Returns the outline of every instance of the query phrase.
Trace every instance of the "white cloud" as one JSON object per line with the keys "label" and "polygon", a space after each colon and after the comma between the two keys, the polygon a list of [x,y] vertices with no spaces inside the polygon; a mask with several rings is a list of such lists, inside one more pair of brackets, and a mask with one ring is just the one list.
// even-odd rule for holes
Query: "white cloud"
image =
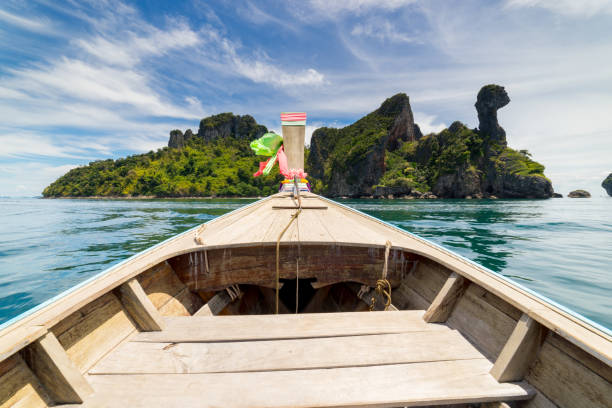
{"label": "white cloud", "polygon": [[416,2],[416,0],[344,0],[340,1],[318,0],[310,0],[310,6],[321,12],[335,14],[342,12],[362,13],[375,8],[392,11],[405,6]]}
{"label": "white cloud", "polygon": [[6,23],[28,31],[49,34],[54,32],[52,25],[47,21],[37,19],[31,16],[27,18],[9,12],[5,10],[0,9],[0,20]]}
{"label": "white cloud", "polygon": [[292,73],[288,73],[281,70],[270,64],[260,61],[249,61],[236,58],[234,60],[236,72],[253,81],[259,83],[264,83],[279,87],[285,87],[311,85],[320,85],[325,82],[324,75],[320,73],[316,70],[311,68],[300,72]]}
{"label": "white cloud", "polygon": [[154,28],[148,28],[146,33],[140,35],[133,32],[128,32],[123,34],[119,37],[107,38],[99,36],[89,39],[81,39],[76,41],[76,44],[90,54],[96,57],[105,64],[125,66],[131,67],[140,62],[142,58],[152,56],[158,56],[163,55],[169,51],[192,47],[199,45],[201,41],[197,33],[193,31],[188,27],[184,25],[178,28],[165,31]]}
{"label": "white cloud", "polygon": [[447,127],[444,123],[440,123],[435,115],[430,115],[417,111],[413,112],[415,124],[419,124],[418,125],[423,135],[431,133],[437,133],[441,131]]}
{"label": "white cloud", "polygon": [[367,37],[377,39],[381,41],[387,41],[401,43],[407,43],[416,42],[417,39],[405,33],[397,31],[396,27],[387,20],[380,19],[370,20],[363,24],[356,24],[350,33],[354,36]]}
{"label": "white cloud", "polygon": [[[198,117],[203,108],[189,111],[182,107],[163,101],[158,93],[150,87],[151,78],[145,73],[130,69],[112,67],[101,64],[91,64],[81,60],[63,57],[42,67],[10,70],[12,77],[5,79],[4,86],[34,99],[46,98],[53,99],[66,98],[70,101],[79,100],[85,102],[102,102],[112,104],[128,105],[142,114],[160,116]],[[55,109],[62,108],[56,105]]]}
{"label": "white cloud", "polygon": [[208,47],[202,50],[198,62],[221,73],[232,72],[237,75],[248,79],[256,83],[264,83],[279,88],[290,89],[296,87],[319,85],[326,84],[325,76],[314,68],[308,68],[300,71],[294,72],[280,68],[280,64],[272,62],[269,57],[263,53],[247,55],[240,54],[241,44],[224,37],[216,30],[209,28],[204,32]]}
{"label": "white cloud", "polygon": [[54,143],[52,139],[43,135],[40,135],[29,132],[14,132],[8,133],[0,134],[0,157],[42,156],[55,157],[72,158],[79,157],[74,153],[84,153],[83,149],[68,145],[61,145]]}
{"label": "white cloud", "polygon": [[4,177],[0,177],[0,196],[39,196],[43,188],[68,171],[79,166],[76,164],[52,165],[41,162],[24,162],[20,161],[9,164],[0,164],[0,174],[7,175]]}
{"label": "white cloud", "polygon": [[285,19],[279,18],[270,13],[268,13],[258,7],[250,1],[246,1],[244,7],[237,7],[236,12],[244,19],[258,25],[273,25],[278,27],[282,27],[287,30],[295,32],[298,31],[298,27]]}
{"label": "white cloud", "polygon": [[506,4],[508,8],[540,8],[545,9],[554,13],[564,15],[576,17],[591,17],[600,14],[612,14],[612,0],[507,0]]}

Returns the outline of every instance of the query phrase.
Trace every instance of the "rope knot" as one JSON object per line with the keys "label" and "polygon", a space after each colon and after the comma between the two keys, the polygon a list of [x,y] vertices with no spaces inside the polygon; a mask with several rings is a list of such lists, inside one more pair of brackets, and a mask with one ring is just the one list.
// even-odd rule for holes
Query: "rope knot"
{"label": "rope knot", "polygon": [[[381,296],[385,298],[384,309],[386,312],[391,305],[392,299],[392,290],[390,282],[387,280],[388,266],[388,260],[392,244],[390,241],[386,241],[385,246],[385,253],[384,264],[381,278],[377,280],[375,291]],[[369,310],[372,311],[375,309],[376,303],[376,297],[372,294],[371,300],[371,304]]]}

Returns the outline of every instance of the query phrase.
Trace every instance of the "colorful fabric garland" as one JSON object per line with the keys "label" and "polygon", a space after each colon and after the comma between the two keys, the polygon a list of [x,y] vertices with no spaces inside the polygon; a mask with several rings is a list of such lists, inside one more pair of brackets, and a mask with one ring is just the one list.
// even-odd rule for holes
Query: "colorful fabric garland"
{"label": "colorful fabric garland", "polygon": [[265,133],[262,137],[251,142],[250,147],[257,155],[268,156],[272,156],[267,161],[259,163],[259,170],[253,174],[253,177],[257,177],[261,175],[268,175],[278,159],[281,174],[288,174],[287,163],[287,159],[282,145],[283,141],[282,136],[275,133]]}
{"label": "colorful fabric garland", "polygon": [[[303,169],[289,169],[288,164],[287,157],[284,151],[282,136],[275,133],[267,133],[258,139],[251,142],[250,146],[256,155],[271,156],[267,161],[259,163],[259,170],[253,174],[253,178],[262,175],[268,175],[271,171],[277,160],[279,164],[279,172],[287,179],[293,180],[296,176],[304,180],[307,176]],[[305,126],[306,116],[306,112],[281,112],[281,122],[283,126]]]}

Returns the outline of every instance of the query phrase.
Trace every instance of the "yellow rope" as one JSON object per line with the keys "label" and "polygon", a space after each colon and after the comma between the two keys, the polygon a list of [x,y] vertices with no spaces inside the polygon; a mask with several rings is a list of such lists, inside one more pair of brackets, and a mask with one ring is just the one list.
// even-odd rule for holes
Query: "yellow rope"
{"label": "yellow rope", "polygon": [[[390,250],[392,245],[390,241],[386,241],[385,246],[385,256],[383,269],[381,279],[377,280],[375,291],[386,299],[384,306],[384,310],[387,311],[391,305],[392,299],[392,290],[390,282],[387,279],[388,265],[388,261]],[[369,310],[372,311],[375,309],[376,303],[376,299],[374,295],[371,298],[371,304]]]}
{"label": "yellow rope", "polygon": [[[278,237],[276,245],[276,285],[275,308],[275,313],[278,314],[279,308],[280,277],[280,242],[283,236],[293,222],[298,217],[302,210],[301,198],[299,194],[299,188],[298,184],[296,180],[294,180],[296,191],[297,198],[299,203],[297,211],[291,217],[288,223],[285,227],[281,232]],[[296,313],[297,311],[297,291],[296,293]],[[299,262],[298,267],[299,269]]]}
{"label": "yellow rope", "polygon": [[[295,314],[299,313],[298,312],[299,300],[299,261],[301,253],[300,236],[299,222],[296,223],[297,235],[297,246],[298,252],[297,250],[296,267],[296,283],[295,304]],[[300,208],[301,206],[301,199],[300,201]],[[301,212],[301,207],[300,210]]]}

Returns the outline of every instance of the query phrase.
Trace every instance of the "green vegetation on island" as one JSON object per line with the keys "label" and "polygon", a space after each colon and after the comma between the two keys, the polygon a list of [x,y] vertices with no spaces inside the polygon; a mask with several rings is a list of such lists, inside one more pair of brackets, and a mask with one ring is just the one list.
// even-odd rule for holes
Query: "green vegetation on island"
{"label": "green vegetation on island", "polygon": [[[250,140],[259,136],[262,131],[258,125],[240,129],[246,137],[237,138],[235,134],[213,138],[194,137],[188,138],[180,148],[165,147],[159,150],[115,160],[110,159],[92,162],[87,166],[79,167],[71,170],[43,190],[43,197],[80,197],[103,196],[126,197],[148,196],[163,197],[218,196],[263,196],[275,193],[282,178],[277,169],[268,176],[253,178],[252,175],[258,167],[259,159],[252,152],[249,146]],[[231,121],[237,116],[228,113],[204,119],[201,126],[217,130],[214,126],[209,126],[210,122]]]}

